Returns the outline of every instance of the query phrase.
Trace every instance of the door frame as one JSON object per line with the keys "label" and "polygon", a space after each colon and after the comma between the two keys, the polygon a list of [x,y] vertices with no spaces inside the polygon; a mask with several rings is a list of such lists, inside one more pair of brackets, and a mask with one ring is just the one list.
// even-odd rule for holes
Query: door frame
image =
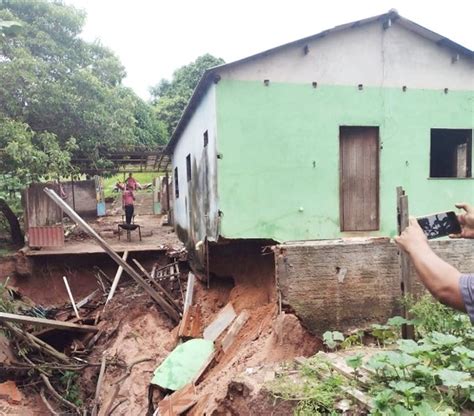
{"label": "door frame", "polygon": [[[380,231],[380,153],[381,148],[380,133],[380,126],[376,125],[359,125],[339,125],[339,198],[339,224],[340,232],[349,233],[363,233],[376,231]],[[377,142],[376,163],[376,217],[377,215],[376,229],[362,230],[343,230],[344,220],[343,188],[342,179],[343,158],[342,145],[342,130],[345,128],[371,128],[376,129],[377,134],[376,138]]]}

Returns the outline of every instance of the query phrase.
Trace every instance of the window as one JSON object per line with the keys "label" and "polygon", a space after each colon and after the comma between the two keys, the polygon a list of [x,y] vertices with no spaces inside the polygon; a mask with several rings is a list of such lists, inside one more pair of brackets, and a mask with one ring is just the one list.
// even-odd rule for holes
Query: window
{"label": "window", "polygon": [[191,181],[191,156],[189,153],[186,157],[186,168],[187,180],[188,182]]}
{"label": "window", "polygon": [[175,192],[175,196],[177,200],[179,197],[179,188],[178,171],[178,167],[175,167],[174,172],[174,176]]}
{"label": "window", "polygon": [[204,148],[205,147],[207,147],[209,138],[208,137],[208,131],[206,130],[203,135]]}
{"label": "window", "polygon": [[472,134],[472,129],[431,129],[430,173],[430,178],[462,178],[471,177]]}

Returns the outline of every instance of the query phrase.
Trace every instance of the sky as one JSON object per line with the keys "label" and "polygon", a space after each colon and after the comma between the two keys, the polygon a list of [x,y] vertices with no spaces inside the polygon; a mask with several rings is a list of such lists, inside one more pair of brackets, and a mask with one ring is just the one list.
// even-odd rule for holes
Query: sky
{"label": "sky", "polygon": [[195,60],[198,56],[208,53],[230,62],[322,31],[341,24],[384,13],[395,8],[401,15],[466,47],[474,50],[474,27],[471,20],[474,15],[474,0],[325,0],[175,0],[64,0],[68,4],[87,11],[87,20],[82,36],[87,41],[98,40],[117,54],[127,71],[127,77],[123,82],[144,99],[149,99],[148,89],[164,78],[171,79],[174,70]]}

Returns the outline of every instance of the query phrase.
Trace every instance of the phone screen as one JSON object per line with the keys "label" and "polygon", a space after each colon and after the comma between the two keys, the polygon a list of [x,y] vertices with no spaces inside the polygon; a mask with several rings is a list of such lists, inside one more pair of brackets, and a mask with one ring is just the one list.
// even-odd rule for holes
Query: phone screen
{"label": "phone screen", "polygon": [[434,214],[424,217],[417,218],[418,223],[423,230],[428,239],[432,239],[447,236],[450,234],[457,234],[461,232],[461,228],[458,220],[456,214],[452,211],[448,211],[450,212],[445,212]]}

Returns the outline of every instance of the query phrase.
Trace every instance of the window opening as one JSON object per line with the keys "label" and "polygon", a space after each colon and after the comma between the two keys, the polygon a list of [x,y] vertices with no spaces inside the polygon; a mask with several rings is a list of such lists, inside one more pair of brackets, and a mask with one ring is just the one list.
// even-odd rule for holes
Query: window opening
{"label": "window opening", "polygon": [[208,131],[206,130],[203,135],[204,148],[205,147],[207,147],[209,138],[208,137]]}
{"label": "window opening", "polygon": [[175,196],[177,200],[179,197],[179,188],[178,171],[178,167],[175,167],[174,171],[174,175],[175,191]]}
{"label": "window opening", "polygon": [[189,153],[186,157],[186,168],[187,180],[188,182],[191,181],[191,156]]}
{"label": "window opening", "polygon": [[430,167],[430,178],[462,178],[471,177],[472,133],[472,129],[431,129]]}

